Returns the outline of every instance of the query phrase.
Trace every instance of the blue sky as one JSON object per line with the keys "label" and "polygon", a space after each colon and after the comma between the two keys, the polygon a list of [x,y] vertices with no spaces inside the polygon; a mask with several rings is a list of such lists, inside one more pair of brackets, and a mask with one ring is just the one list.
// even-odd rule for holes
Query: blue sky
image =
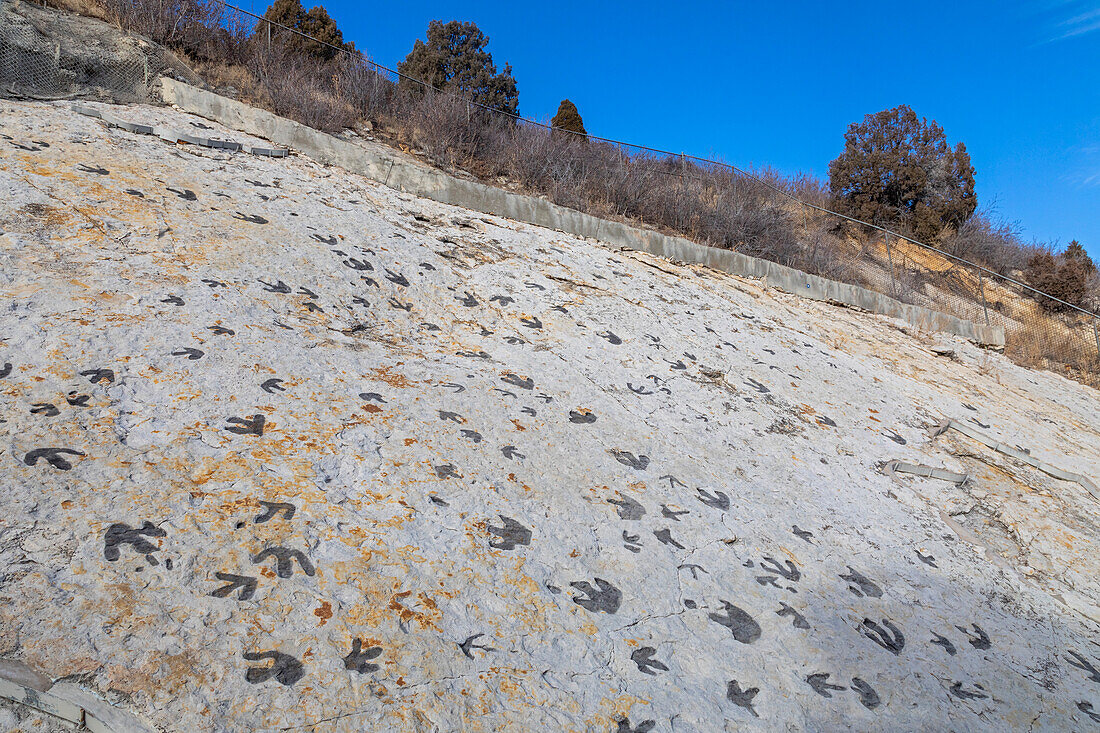
{"label": "blue sky", "polygon": [[[716,156],[739,165],[772,165],[787,173],[803,170],[825,178],[829,161],[841,151],[846,126],[867,114],[904,103],[943,126],[950,142],[964,141],[976,168],[979,206],[994,204],[1000,217],[1020,223],[1026,237],[1062,243],[1077,237],[1095,257],[1100,257],[1100,0],[927,1],[916,5],[874,2],[577,2],[565,0],[543,3],[490,0],[476,2],[413,0],[383,4],[324,0],[348,38],[378,62],[392,67],[408,53],[431,19],[475,21],[490,38],[489,49],[499,67],[511,62],[519,86],[521,114],[543,120],[554,114],[562,97],[576,102],[589,133],[704,156]],[[261,12],[267,3],[255,0],[246,6]]]}

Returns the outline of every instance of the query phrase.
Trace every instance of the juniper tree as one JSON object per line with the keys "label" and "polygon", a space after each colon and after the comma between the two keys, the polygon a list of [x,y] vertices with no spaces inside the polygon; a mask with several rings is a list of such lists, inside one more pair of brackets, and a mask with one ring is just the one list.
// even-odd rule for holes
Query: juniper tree
{"label": "juniper tree", "polygon": [[835,203],[843,213],[874,223],[908,229],[922,239],[933,239],[948,229],[957,229],[975,212],[974,171],[964,144],[960,142],[953,149],[949,147],[943,129],[934,121],[919,118],[909,106],[902,106],[866,116],[862,122],[850,125],[845,135],[845,150],[829,165],[829,184]]}
{"label": "juniper tree", "polygon": [[[1078,241],[1072,240],[1062,253],[1055,255],[1048,251],[1038,253],[1029,260],[1026,272],[1026,277],[1030,285],[1062,301],[1080,307],[1085,306],[1094,292],[1097,270],[1096,265]],[[1045,309],[1055,311],[1070,310],[1067,306],[1054,300],[1039,297],[1039,301]]]}
{"label": "juniper tree", "polygon": [[582,136],[587,136],[581,116],[574,103],[567,99],[561,101],[557,112],[550,122],[553,128],[576,133]]}
{"label": "juniper tree", "polygon": [[[263,17],[273,23],[270,30],[272,39],[281,42],[287,49],[303,53],[322,60],[330,60],[339,54],[341,49],[354,50],[353,44],[344,42],[342,33],[336,23],[322,6],[316,6],[307,11],[299,0],[275,0],[265,13]],[[256,35],[267,34],[267,24],[262,22],[256,26]],[[307,38],[283,29],[281,26],[296,30],[312,38]]]}
{"label": "juniper tree", "polygon": [[[474,23],[451,21],[445,24],[438,20],[429,22],[426,41],[418,39],[404,61],[398,64],[398,71],[406,77],[425,82],[434,88],[455,93],[491,108],[518,115],[518,89],[510,65],[506,64],[499,74],[490,54],[486,49],[489,39]],[[419,91],[424,87],[404,77],[399,83],[403,88]]]}

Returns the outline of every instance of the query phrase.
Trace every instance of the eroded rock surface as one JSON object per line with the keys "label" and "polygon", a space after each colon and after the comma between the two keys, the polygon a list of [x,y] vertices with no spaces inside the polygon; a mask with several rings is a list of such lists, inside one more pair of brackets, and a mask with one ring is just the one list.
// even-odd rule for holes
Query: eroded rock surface
{"label": "eroded rock surface", "polygon": [[[956,342],[954,360],[933,355],[930,336],[907,332],[891,321],[763,290],[759,284],[421,200],[298,157],[273,161],[167,144],[105,127],[59,105],[3,102],[0,120],[0,484],[0,655],[80,684],[164,730],[654,730],[1087,730],[1100,724],[1097,504],[1081,487],[1040,474],[959,435],[929,436],[941,418],[965,420],[1056,465],[1095,477],[1100,460],[1100,404],[1096,391]],[[966,485],[883,472],[892,459],[970,474]],[[130,106],[114,113],[134,121],[210,124],[169,110]]]}

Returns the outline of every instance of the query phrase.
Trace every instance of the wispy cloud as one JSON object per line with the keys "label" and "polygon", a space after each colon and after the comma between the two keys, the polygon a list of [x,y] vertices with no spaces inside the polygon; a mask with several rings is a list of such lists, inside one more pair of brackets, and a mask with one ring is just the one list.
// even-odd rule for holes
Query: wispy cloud
{"label": "wispy cloud", "polygon": [[1068,1],[1042,3],[1042,11],[1051,21],[1048,27],[1048,33],[1043,43],[1053,43],[1085,35],[1100,30],[1100,3],[1096,0],[1066,0]]}
{"label": "wispy cloud", "polygon": [[1077,172],[1068,174],[1068,182],[1076,188],[1095,188],[1100,187],[1100,146],[1092,145],[1086,145],[1075,149],[1078,154],[1074,156],[1077,160]]}

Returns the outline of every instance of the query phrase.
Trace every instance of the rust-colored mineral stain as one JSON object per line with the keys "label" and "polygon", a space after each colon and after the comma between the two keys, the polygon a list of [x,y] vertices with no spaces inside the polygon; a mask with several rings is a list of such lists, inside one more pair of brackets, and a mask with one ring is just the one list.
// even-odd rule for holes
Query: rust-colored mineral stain
{"label": "rust-colored mineral stain", "polygon": [[382,408],[376,405],[369,404],[364,406],[365,411],[372,413],[377,413],[382,412]]}
{"label": "rust-colored mineral stain", "polygon": [[373,377],[395,388],[406,388],[414,385],[416,383],[409,380],[403,375],[393,372],[390,367],[382,367],[371,370]]}
{"label": "rust-colored mineral stain", "polygon": [[441,630],[436,623],[442,615],[433,599],[423,593],[417,593],[416,598],[417,602],[428,609],[427,612],[419,612],[405,606],[402,602],[412,594],[412,590],[395,593],[391,598],[388,608],[393,611],[397,611],[402,622],[417,621],[421,626],[439,631]]}
{"label": "rust-colored mineral stain", "polygon": [[324,626],[328,619],[330,619],[333,615],[331,604],[327,601],[323,601],[320,607],[313,610],[314,615],[320,618],[319,626]]}
{"label": "rust-colored mineral stain", "polygon": [[418,441],[417,440],[413,438],[408,438],[404,439],[404,446],[409,446],[414,444]]}
{"label": "rust-colored mineral stain", "polygon": [[512,419],[511,421],[515,427],[517,431],[524,431],[527,429],[516,419]]}
{"label": "rust-colored mineral stain", "polygon": [[66,510],[71,509],[74,505],[71,500],[65,500],[61,502],[61,507]]}

